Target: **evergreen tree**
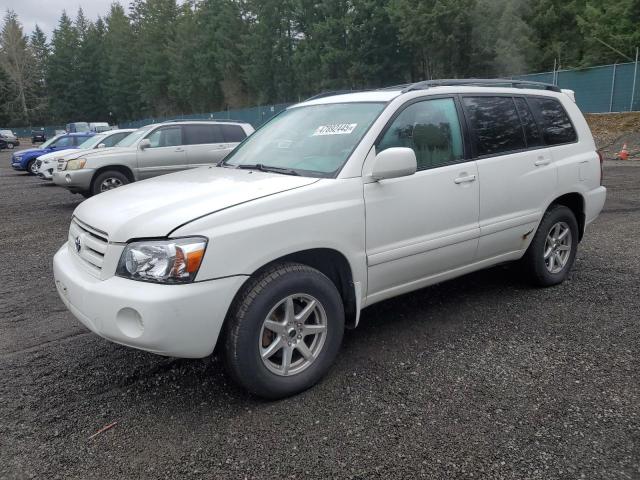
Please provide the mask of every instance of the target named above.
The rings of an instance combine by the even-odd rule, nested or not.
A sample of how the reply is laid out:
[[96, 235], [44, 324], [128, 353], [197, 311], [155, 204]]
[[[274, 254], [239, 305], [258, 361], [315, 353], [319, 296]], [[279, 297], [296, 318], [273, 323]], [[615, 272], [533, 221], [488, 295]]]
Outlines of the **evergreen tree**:
[[31, 97], [33, 108], [32, 118], [35, 123], [45, 123], [47, 119], [48, 110], [48, 93], [46, 81], [48, 62], [50, 51], [45, 34], [37, 24], [29, 39], [29, 46], [33, 59], [32, 77], [33, 81], [33, 87]]
[[77, 94], [80, 82], [77, 69], [78, 51], [80, 43], [78, 33], [69, 16], [64, 11], [59, 21], [58, 28], [54, 30], [52, 38], [52, 52], [49, 59], [47, 81], [50, 97], [51, 114], [54, 120], [60, 122], [76, 121], [79, 113]]

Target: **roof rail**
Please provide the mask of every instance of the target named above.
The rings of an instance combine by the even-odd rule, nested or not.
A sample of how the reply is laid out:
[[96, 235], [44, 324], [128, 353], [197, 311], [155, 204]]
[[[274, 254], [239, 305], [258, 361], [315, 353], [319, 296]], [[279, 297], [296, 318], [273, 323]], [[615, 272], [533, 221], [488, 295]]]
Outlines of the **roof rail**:
[[334, 91], [326, 91], [312, 96], [304, 100], [305, 102], [322, 98], [335, 95], [346, 94], [364, 91], [366, 90], [336, 90]]
[[159, 123], [167, 123], [188, 122], [216, 122], [239, 123], [249, 123], [243, 121], [231, 119], [222, 119], [208, 118], [203, 119], [174, 119], [166, 120]]
[[558, 86], [546, 83], [531, 81], [512, 79], [480, 79], [472, 78], [470, 79], [452, 79], [428, 80], [414, 83], [409, 85], [402, 89], [402, 93], [418, 90], [427, 89], [432, 87], [445, 86], [509, 86], [515, 88], [535, 88], [557, 92], [562, 92]]

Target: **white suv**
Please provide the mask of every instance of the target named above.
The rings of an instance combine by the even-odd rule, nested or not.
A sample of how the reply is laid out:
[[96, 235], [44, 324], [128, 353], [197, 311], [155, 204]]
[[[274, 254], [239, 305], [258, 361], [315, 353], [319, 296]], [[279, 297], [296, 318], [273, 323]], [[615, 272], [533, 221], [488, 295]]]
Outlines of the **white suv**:
[[606, 190], [601, 184], [601, 160], [586, 122], [570, 96], [552, 85], [495, 81], [458, 81], [424, 82], [390, 89], [313, 98], [285, 110], [250, 137], [220, 164], [152, 179], [103, 194], [81, 204], [74, 213], [67, 243], [55, 254], [54, 267], [56, 285], [63, 302], [86, 327], [111, 341], [156, 353], [180, 357], [205, 357], [219, 344], [231, 375], [248, 390], [263, 397], [280, 398], [310, 387], [326, 373], [338, 353], [345, 328], [357, 326], [361, 309], [373, 303], [503, 262], [521, 260], [533, 283], [548, 287], [566, 279], [587, 225], [595, 219], [605, 203]]

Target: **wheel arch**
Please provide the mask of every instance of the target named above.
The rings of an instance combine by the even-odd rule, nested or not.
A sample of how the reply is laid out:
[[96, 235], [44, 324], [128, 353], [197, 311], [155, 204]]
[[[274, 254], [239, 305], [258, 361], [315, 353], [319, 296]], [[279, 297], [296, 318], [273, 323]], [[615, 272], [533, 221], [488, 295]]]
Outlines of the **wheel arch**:
[[[354, 282], [352, 269], [345, 255], [337, 250], [330, 248], [313, 248], [298, 251], [284, 255], [272, 260], [255, 270], [248, 278], [252, 278], [257, 274], [275, 264], [291, 262], [303, 264], [313, 268], [319, 271], [329, 278], [335, 285], [342, 299], [345, 312], [345, 325], [349, 328], [355, 328], [357, 323], [358, 311], [358, 304]], [[239, 290], [236, 295], [240, 295], [244, 288], [244, 284]]]
[[92, 177], [91, 182], [91, 186], [96, 177], [106, 171], [117, 171], [124, 174], [128, 178], [130, 182], [134, 182], [135, 178], [133, 172], [129, 167], [122, 165], [114, 164], [116, 165], [108, 165], [100, 167], [95, 171]]
[[550, 204], [547, 210], [554, 205], [563, 205], [570, 209], [574, 214], [578, 223], [579, 231], [579, 236], [578, 240], [581, 241], [584, 234], [586, 220], [585, 209], [585, 201], [583, 196], [577, 192], [571, 192], [562, 195], [554, 199]]

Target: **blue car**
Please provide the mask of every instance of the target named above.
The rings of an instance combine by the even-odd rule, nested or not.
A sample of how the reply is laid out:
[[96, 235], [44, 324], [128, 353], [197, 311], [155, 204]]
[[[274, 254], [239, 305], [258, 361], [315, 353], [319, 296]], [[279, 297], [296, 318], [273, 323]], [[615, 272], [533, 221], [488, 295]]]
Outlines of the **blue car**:
[[58, 135], [47, 141], [37, 148], [33, 148], [19, 151], [13, 154], [11, 160], [13, 169], [20, 171], [26, 171], [30, 174], [36, 174], [36, 160], [39, 156], [56, 151], [74, 148], [85, 141], [89, 137], [95, 135], [95, 132], [83, 132], [79, 133], [71, 133]]

